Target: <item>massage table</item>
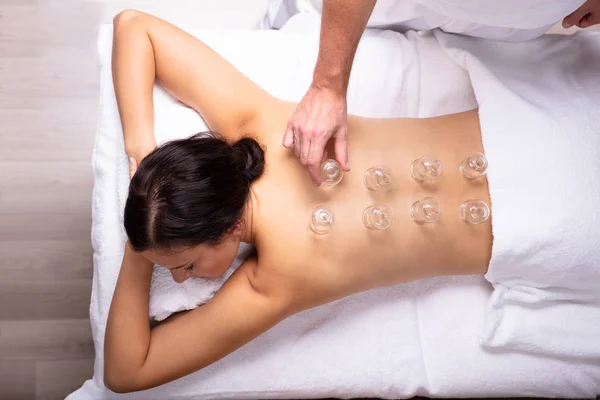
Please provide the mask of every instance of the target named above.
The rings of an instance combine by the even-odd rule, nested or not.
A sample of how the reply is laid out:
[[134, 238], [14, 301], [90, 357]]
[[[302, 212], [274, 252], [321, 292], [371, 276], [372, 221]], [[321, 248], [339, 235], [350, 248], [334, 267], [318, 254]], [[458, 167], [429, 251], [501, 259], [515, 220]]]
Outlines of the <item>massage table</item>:
[[[100, 115], [93, 153], [94, 184], [92, 237], [94, 252], [94, 272], [90, 314], [96, 352], [94, 376], [67, 399], [226, 399], [358, 397], [405, 398], [416, 396], [441, 397], [506, 397], [523, 396], [589, 398], [600, 394], [600, 353], [593, 347], [590, 353], [572, 357], [561, 356], [548, 347], [529, 349], [512, 346], [505, 328], [502, 344], [490, 326], [494, 287], [485, 276], [440, 277], [364, 292], [294, 315], [230, 355], [196, 373], [151, 390], [121, 395], [113, 393], [103, 386], [104, 335], [107, 316], [121, 262], [126, 238], [122, 223], [124, 202], [128, 186], [127, 163], [111, 76], [112, 25], [102, 26], [98, 40], [101, 76]], [[484, 49], [477, 40], [465, 41], [440, 32], [399, 34], [387, 30], [366, 31], [358, 49], [349, 86], [348, 113], [371, 117], [430, 117], [477, 108], [479, 95], [474, 87], [469, 46]], [[318, 22], [300, 16], [278, 31], [190, 30], [271, 94], [285, 100], [299, 101], [309, 86], [318, 48]], [[207, 301], [248, 252], [248, 246], [242, 246], [239, 259], [222, 280], [213, 283], [193, 278], [179, 285], [157, 266], [152, 283], [150, 314], [156, 321]], [[158, 144], [208, 129], [196, 113], [174, 100], [157, 85], [155, 89], [155, 133]], [[581, 341], [593, 339], [599, 319], [591, 319], [588, 325], [583, 321], [571, 329], [584, 331]], [[600, 35], [580, 35], [567, 45], [600, 42]], [[543, 48], [563, 45], [557, 38], [537, 44]], [[527, 50], [536, 51], [532, 43]]]

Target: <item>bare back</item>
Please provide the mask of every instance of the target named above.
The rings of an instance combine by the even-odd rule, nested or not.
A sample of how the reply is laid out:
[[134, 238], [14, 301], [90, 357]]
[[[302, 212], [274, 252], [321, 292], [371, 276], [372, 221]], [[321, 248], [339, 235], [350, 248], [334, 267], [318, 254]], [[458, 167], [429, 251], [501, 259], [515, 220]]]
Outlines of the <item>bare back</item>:
[[[313, 306], [354, 293], [377, 287], [434, 276], [485, 273], [491, 254], [492, 235], [490, 222], [479, 225], [467, 225], [459, 218], [458, 207], [464, 200], [479, 199], [490, 202], [486, 178], [470, 181], [459, 175], [459, 164], [468, 152], [483, 152], [477, 111], [427, 119], [374, 119], [349, 117], [349, 150], [351, 169], [337, 186], [314, 188], [306, 171], [292, 151], [281, 147], [281, 133], [295, 105], [284, 102], [283, 111], [272, 110], [273, 118], [264, 122], [262, 138], [266, 149], [267, 166], [264, 176], [252, 186], [256, 200], [253, 212], [253, 226], [257, 234], [258, 272], [254, 275], [257, 281], [290, 289], [296, 299], [303, 298], [301, 308]], [[419, 184], [410, 175], [410, 164], [424, 154], [433, 154], [441, 161], [444, 168], [442, 175], [433, 183]], [[442, 208], [441, 218], [436, 224], [418, 225], [409, 217], [409, 208], [416, 201], [428, 196], [437, 198]], [[365, 208], [376, 203], [384, 203], [393, 208], [394, 218], [391, 227], [384, 231], [368, 230], [362, 223], [362, 213]], [[363, 174], [369, 168], [381, 164], [388, 166], [393, 172], [392, 189], [382, 192], [369, 191], [363, 184]], [[336, 216], [332, 231], [322, 236], [314, 234], [309, 228], [309, 216], [318, 205], [328, 205]]]

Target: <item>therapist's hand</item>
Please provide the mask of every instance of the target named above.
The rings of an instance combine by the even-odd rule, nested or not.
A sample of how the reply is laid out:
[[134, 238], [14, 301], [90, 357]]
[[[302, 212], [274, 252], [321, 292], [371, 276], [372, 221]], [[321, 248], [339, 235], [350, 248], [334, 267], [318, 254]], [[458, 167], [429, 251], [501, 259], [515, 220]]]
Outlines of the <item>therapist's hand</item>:
[[349, 171], [347, 148], [347, 106], [344, 92], [323, 87], [312, 85], [299, 104], [289, 121], [283, 141], [283, 145], [287, 148], [293, 147], [302, 164], [308, 168], [312, 182], [316, 187], [322, 183], [320, 165], [327, 156], [325, 148], [330, 139], [334, 139], [335, 158], [344, 171]]
[[334, 140], [335, 158], [345, 172], [349, 171], [347, 145], [347, 134], [348, 130], [346, 97], [352, 65], [359, 41], [377, 0], [323, 0], [319, 48], [319, 52], [313, 74], [312, 84], [289, 120], [282, 144], [289, 149], [293, 146], [302, 164], [308, 167], [311, 179], [317, 187], [322, 183], [320, 164], [327, 156], [325, 148], [330, 138]]
[[564, 18], [562, 25], [565, 28], [569, 28], [575, 25], [580, 28], [586, 28], [600, 23], [600, 0], [587, 0], [584, 4], [568, 16]]

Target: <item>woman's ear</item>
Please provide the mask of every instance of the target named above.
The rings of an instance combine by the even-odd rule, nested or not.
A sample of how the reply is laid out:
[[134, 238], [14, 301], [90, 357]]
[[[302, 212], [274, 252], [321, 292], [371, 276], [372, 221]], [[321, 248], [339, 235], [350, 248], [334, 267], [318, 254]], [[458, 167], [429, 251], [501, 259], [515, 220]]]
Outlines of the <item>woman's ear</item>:
[[234, 238], [238, 239], [241, 238], [243, 232], [242, 231], [242, 226], [241, 221], [239, 221], [227, 231], [227, 234]]

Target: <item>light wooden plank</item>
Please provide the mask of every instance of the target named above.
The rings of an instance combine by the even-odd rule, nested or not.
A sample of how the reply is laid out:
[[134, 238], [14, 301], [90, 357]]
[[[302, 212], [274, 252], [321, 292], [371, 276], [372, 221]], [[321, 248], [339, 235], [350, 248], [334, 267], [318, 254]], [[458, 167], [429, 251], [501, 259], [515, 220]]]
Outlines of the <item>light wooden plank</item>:
[[[3, 125], [0, 129], [0, 161], [5, 162], [40, 162], [55, 161], [59, 162], [72, 161], [87, 162], [89, 167], [97, 123], [97, 98], [92, 101], [83, 101], [74, 105], [72, 101], [61, 102], [57, 101], [57, 106], [34, 110], [15, 109], [9, 110], [0, 110], [0, 121], [3, 121]], [[67, 113], [60, 109], [61, 105], [71, 112]]]
[[[23, 44], [36, 44], [42, 51], [44, 46], [72, 44], [78, 44], [93, 48], [95, 33], [95, 28], [98, 24], [101, 13], [99, 4], [68, 0], [52, 4], [35, 4], [21, 3], [13, 5], [7, 5], [3, 4], [0, 10], [0, 42], [6, 43], [11, 42], [16, 45]], [[16, 46], [10, 56], [19, 56], [19, 50]], [[41, 54], [48, 54], [44, 50]]]
[[35, 362], [31, 361], [0, 361], [0, 399], [13, 400], [33, 400], [35, 397]]
[[[82, 100], [97, 99], [97, 95], [99, 86], [98, 79], [91, 71], [97, 70], [97, 61], [91, 58], [77, 61], [54, 57], [10, 58], [0, 58], [0, 73], [2, 77], [2, 84], [0, 88], [0, 109], [26, 109], [37, 108], [57, 100]], [[63, 111], [69, 114], [69, 109]]]
[[30, 280], [0, 280], [0, 320], [25, 320], [78, 319], [89, 318], [89, 308], [92, 279], [65, 279], [43, 280], [37, 279], [34, 274]]
[[[91, 227], [91, 204], [89, 213], [69, 213], [69, 209], [65, 209], [63, 213], [38, 215], [34, 214], [0, 214], [0, 241], [32, 241], [47, 240], [77, 240], [90, 237]], [[41, 198], [40, 203], [43, 207], [43, 198]]]
[[[90, 214], [93, 183], [93, 176], [90, 162], [85, 163], [77, 162], [0, 162], [0, 214], [22, 214], [71, 213], [82, 215]], [[51, 147], [46, 150], [52, 152]]]
[[81, 360], [69, 360], [41, 361], [36, 363], [35, 368], [35, 400], [62, 400], [69, 394], [80, 387], [84, 381], [91, 378], [93, 374], [94, 359], [83, 359]]
[[15, 282], [33, 280], [45, 281], [58, 280], [72, 280], [91, 279], [93, 275], [93, 253], [90, 238], [83, 238], [79, 240], [51, 241], [0, 241], [0, 275], [4, 282]]
[[35, 361], [81, 359], [87, 359], [94, 358], [94, 350], [89, 320], [83, 319], [74, 319], [72, 320], [26, 321], [0, 321], [0, 361], [16, 360], [21, 361]]

